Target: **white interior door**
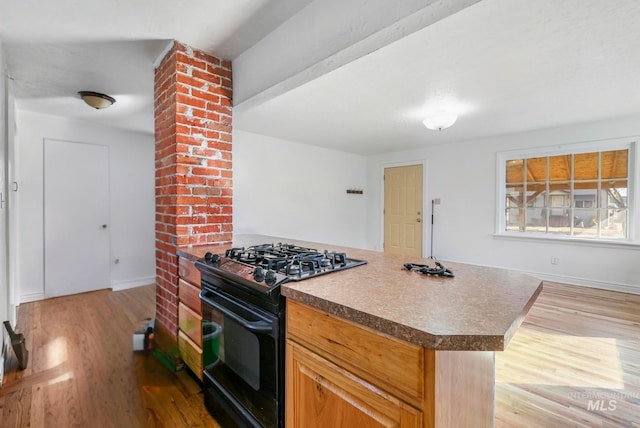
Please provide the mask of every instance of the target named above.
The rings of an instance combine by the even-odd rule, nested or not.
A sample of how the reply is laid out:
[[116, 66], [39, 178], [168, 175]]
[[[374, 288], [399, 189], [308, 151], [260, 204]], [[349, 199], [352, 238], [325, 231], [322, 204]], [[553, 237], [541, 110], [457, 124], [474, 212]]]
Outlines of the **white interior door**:
[[46, 139], [44, 143], [44, 249], [45, 297], [51, 297], [72, 294], [106, 288], [110, 287], [109, 194], [109, 154], [107, 146], [78, 143]]

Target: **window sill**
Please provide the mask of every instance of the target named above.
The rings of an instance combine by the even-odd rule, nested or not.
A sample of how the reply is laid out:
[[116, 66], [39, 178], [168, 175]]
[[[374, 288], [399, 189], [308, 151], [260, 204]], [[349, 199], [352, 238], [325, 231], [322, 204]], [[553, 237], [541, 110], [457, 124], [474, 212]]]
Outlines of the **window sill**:
[[544, 236], [522, 233], [508, 233], [495, 233], [493, 238], [500, 239], [532, 242], [533, 241], [557, 244], [576, 245], [590, 246], [602, 248], [628, 249], [635, 250], [640, 250], [640, 242], [636, 242], [627, 240], [615, 240], [593, 239], [553, 236]]

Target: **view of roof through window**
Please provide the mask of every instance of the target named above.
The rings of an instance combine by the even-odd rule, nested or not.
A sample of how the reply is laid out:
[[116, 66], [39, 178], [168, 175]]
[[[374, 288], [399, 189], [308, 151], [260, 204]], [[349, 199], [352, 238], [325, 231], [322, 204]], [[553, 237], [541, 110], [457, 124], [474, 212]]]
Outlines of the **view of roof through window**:
[[628, 170], [629, 149], [559, 155], [506, 160], [506, 169], [505, 232], [530, 232], [591, 238], [620, 239], [628, 238], [627, 226], [628, 222]]

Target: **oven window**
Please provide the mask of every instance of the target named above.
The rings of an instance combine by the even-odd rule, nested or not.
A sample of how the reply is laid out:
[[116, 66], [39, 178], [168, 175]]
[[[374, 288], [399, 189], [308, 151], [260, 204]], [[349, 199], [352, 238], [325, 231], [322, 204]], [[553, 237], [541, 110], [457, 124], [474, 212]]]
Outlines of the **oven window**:
[[223, 349], [224, 353], [221, 357], [224, 363], [256, 391], [260, 389], [260, 347], [258, 339], [255, 335], [241, 326], [241, 325], [227, 317], [223, 317], [222, 332], [223, 330]]
[[278, 355], [280, 339], [280, 318], [224, 292], [203, 287], [201, 293], [203, 324], [203, 350], [204, 378], [209, 388], [215, 388], [219, 395], [231, 397], [264, 426], [274, 426], [279, 414], [279, 396], [281, 396], [282, 382], [279, 377], [283, 374], [280, 366], [282, 357]]

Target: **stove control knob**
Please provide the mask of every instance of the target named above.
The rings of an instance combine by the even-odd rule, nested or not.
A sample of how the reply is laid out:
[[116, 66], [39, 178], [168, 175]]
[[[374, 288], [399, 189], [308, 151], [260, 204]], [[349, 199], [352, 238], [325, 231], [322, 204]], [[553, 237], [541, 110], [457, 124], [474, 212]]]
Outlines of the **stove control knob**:
[[214, 254], [210, 252], [207, 252], [204, 257], [204, 258], [207, 263], [212, 264], [216, 263], [220, 261], [220, 257], [218, 254]]
[[268, 272], [267, 270], [265, 277], [265, 281], [267, 285], [271, 286], [275, 284], [277, 280], [277, 276], [275, 271], [271, 270], [269, 270]]
[[265, 273], [263, 268], [261, 267], [256, 267], [253, 273], [254, 280], [257, 282], [261, 282], [265, 280]]

